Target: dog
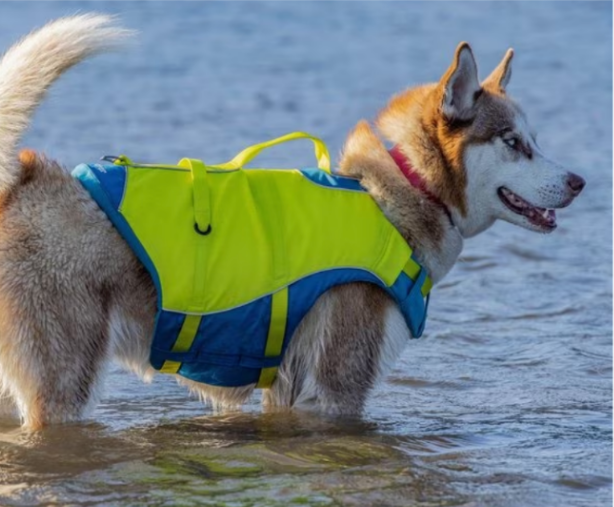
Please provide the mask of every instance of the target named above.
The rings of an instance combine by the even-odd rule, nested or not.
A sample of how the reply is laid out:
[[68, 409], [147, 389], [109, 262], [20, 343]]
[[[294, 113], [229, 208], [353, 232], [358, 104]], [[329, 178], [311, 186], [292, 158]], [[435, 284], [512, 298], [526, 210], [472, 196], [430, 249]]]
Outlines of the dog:
[[[156, 306], [156, 292], [149, 274], [88, 193], [60, 164], [30, 150], [18, 151], [18, 144], [46, 90], [62, 73], [88, 56], [111, 49], [130, 35], [106, 15], [88, 14], [59, 19], [30, 34], [6, 53], [0, 64], [0, 384], [4, 409], [18, 413], [25, 428], [37, 431], [46, 425], [85, 418], [98, 399], [107, 363], [114, 359], [147, 381], [154, 375], [149, 356]], [[458, 258], [464, 240], [488, 229], [498, 219], [538, 232], [551, 233], [556, 227], [555, 209], [567, 207], [584, 188], [584, 179], [545, 157], [522, 109], [505, 92], [511, 76], [513, 52], [510, 48], [494, 71], [480, 83], [472, 49], [464, 42], [457, 47], [451, 65], [438, 82], [408, 89], [393, 97], [381, 111], [373, 125], [362, 120], [348, 136], [338, 166], [338, 174], [357, 179], [408, 244], [435, 284], [442, 280]], [[335, 286], [320, 297], [296, 329], [272, 387], [262, 392], [265, 410], [299, 409], [334, 414], [360, 414], [371, 388], [387, 374], [407, 342], [409, 330], [397, 306], [381, 288], [367, 283], [351, 283]], [[256, 385], [231, 388], [209, 386], [178, 377], [179, 381], [202, 398], [223, 409], [239, 406], [251, 395]]]

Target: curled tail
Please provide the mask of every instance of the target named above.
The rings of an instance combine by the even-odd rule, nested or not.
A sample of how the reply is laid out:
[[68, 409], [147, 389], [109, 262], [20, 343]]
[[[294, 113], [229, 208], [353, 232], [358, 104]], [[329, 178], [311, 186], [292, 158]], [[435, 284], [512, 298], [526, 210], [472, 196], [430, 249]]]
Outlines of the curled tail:
[[58, 19], [31, 33], [9, 49], [0, 62], [0, 192], [10, 188], [18, 179], [18, 168], [16, 156], [17, 146], [29, 124], [36, 107], [43, 99], [46, 91], [55, 80], [71, 67], [91, 55], [117, 47], [130, 35], [129, 31], [114, 26], [112, 16], [93, 14], [86, 14]]

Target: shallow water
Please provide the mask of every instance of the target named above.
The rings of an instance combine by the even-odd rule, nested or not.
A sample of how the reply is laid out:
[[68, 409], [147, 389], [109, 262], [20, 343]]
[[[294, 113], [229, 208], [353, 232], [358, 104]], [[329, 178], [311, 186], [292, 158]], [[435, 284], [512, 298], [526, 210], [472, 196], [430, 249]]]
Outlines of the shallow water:
[[[0, 3], [0, 48], [48, 19], [79, 10], [118, 12], [127, 25], [142, 31], [139, 42], [125, 52], [101, 57], [70, 73], [43, 106], [25, 143], [72, 165], [123, 152], [141, 160], [172, 162], [186, 154], [220, 162], [244, 146], [292, 130], [308, 130], [326, 139], [334, 153], [340, 149], [345, 134], [360, 117], [372, 118], [388, 97], [405, 86], [439, 78], [449, 63], [454, 46], [464, 38], [473, 44], [484, 76], [510, 45], [518, 51], [510, 92], [525, 106], [545, 151], [584, 174], [589, 183], [578, 203], [559, 213], [559, 230], [547, 237], [501, 224], [467, 243], [461, 261], [433, 294], [425, 339], [412, 341], [389, 378], [378, 388], [361, 420], [339, 420], [300, 414], [260, 415], [256, 396], [242, 413], [219, 416], [189, 396], [169, 378], [159, 376], [150, 386], [119, 370], [111, 371], [104, 398], [89, 423], [52, 428], [36, 435], [26, 434], [8, 420], [0, 424], [0, 505], [331, 505], [598, 506], [611, 504], [612, 246], [612, 12], [610, 3], [246, 3], [44, 3], [38, 4]], [[310, 148], [291, 145], [268, 159], [273, 164], [311, 164]]]

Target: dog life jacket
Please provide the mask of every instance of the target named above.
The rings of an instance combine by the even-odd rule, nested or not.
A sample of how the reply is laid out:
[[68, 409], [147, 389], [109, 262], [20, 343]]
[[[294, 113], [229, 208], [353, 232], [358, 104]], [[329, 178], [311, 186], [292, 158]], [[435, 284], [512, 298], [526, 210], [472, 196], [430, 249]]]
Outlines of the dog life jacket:
[[[382, 288], [396, 301], [414, 338], [422, 335], [431, 282], [425, 270], [416, 262], [408, 245], [357, 180], [331, 174], [328, 151], [322, 141], [303, 133], [295, 133], [248, 148], [224, 165], [206, 166], [199, 160], [182, 159], [177, 166], [135, 164], [122, 155], [109, 165], [79, 165], [72, 173], [90, 193], [149, 272], [157, 290], [157, 313], [150, 355], [151, 366], [162, 372], [178, 374], [191, 380], [217, 386], [235, 387], [256, 383], [258, 387], [270, 387], [294, 331], [321, 294], [334, 286], [352, 282], [370, 282]], [[243, 169], [262, 149], [296, 138], [310, 138], [315, 144], [319, 169]]]

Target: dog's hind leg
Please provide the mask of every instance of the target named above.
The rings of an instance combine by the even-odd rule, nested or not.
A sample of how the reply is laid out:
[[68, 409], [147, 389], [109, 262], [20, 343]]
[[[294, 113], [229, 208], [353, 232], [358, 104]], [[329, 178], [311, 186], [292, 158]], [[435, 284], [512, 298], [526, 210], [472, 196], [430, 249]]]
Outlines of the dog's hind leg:
[[6, 301], [1, 301], [0, 324], [0, 370], [4, 389], [14, 401], [24, 425], [30, 429], [42, 429], [46, 424], [76, 420], [83, 416], [90, 401], [95, 398], [97, 383], [105, 364], [106, 350], [105, 323], [95, 318], [75, 319], [69, 309], [65, 318], [59, 317], [55, 311], [62, 307], [47, 308], [43, 303], [37, 309], [40, 313], [38, 317], [28, 315], [26, 311], [13, 311], [11, 317], [6, 318]]
[[384, 292], [375, 286], [363, 283], [355, 283], [336, 287], [321, 297], [296, 331], [285, 357], [273, 387], [263, 395], [266, 408], [285, 407], [312, 410], [333, 414], [361, 414], [368, 393], [398, 356], [407, 339], [408, 332], [402, 321], [400, 326], [390, 326], [394, 304]]
[[17, 408], [13, 399], [6, 390], [2, 390], [2, 375], [0, 372], [0, 421], [14, 419], [17, 412]]
[[109, 353], [109, 329], [108, 318], [112, 280], [120, 278], [108, 267], [110, 257], [103, 247], [111, 248], [115, 246], [110, 224], [106, 228], [94, 212], [101, 213], [89, 203], [78, 201], [80, 189], [58, 165], [27, 152], [20, 160], [22, 167], [22, 183], [0, 199], [2, 210], [0, 214], [0, 392], [12, 398], [26, 426], [37, 429], [48, 423], [74, 420], [81, 417], [96, 392], [96, 385]]

